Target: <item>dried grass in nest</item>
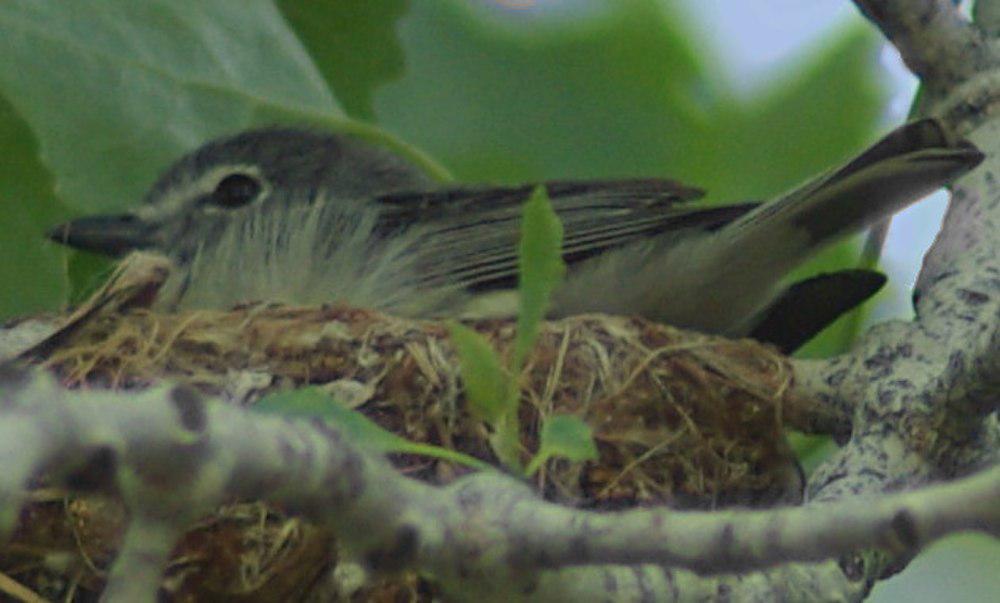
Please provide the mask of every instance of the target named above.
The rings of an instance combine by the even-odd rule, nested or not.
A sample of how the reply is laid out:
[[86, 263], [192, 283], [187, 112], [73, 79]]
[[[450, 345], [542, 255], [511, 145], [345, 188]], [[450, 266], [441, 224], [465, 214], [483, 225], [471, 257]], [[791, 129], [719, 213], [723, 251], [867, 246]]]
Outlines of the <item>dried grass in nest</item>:
[[[608, 508], [661, 503], [700, 507], [794, 501], [800, 492], [797, 466], [783, 435], [783, 409], [792, 376], [786, 359], [764, 345], [687, 332], [637, 319], [594, 315], [547, 322], [521, 376], [521, 435], [525, 461], [536, 448], [540, 422], [551, 413], [577, 413], [593, 427], [601, 460], [584, 464], [552, 460], [533, 478], [545, 497], [588, 507]], [[239, 375], [264, 375], [263, 390], [318, 383], [384, 427], [411, 440], [449, 447], [494, 463], [486, 427], [467, 413], [457, 363], [446, 329], [439, 323], [398, 319], [369, 311], [331, 306], [318, 307], [252, 306], [225, 312], [157, 313], [141, 307], [127, 309], [136, 292], [148, 290], [141, 278], [121, 294], [104, 292], [117, 302], [90, 311], [40, 349], [40, 359], [68, 383], [130, 388], [165, 378], [185, 380], [212, 394], [230, 392]], [[192, 555], [215, 559], [243, 559], [227, 566], [239, 575], [266, 564], [247, 556], [246, 533], [219, 529], [200, 539]], [[467, 470], [432, 459], [403, 456], [393, 459], [407, 474], [440, 484]], [[507, 357], [515, 331], [511, 321], [484, 321], [473, 324]], [[309, 550], [326, 542], [324, 534], [298, 540], [298, 549]], [[238, 402], [252, 403], [261, 391], [242, 391]], [[271, 522], [273, 532], [282, 533], [294, 519]], [[205, 552], [235, 542], [232, 555]], [[315, 580], [315, 574], [297, 577], [296, 585]], [[218, 515], [213, 526], [233, 526]], [[201, 567], [198, 576], [216, 575]], [[313, 570], [333, 561], [312, 563]]]
[[[593, 427], [602, 452], [602, 461], [582, 467], [553, 460], [538, 481], [543, 491], [557, 498], [589, 504], [678, 503], [678, 499], [747, 502], [746, 496], [772, 488], [775, 477], [768, 470], [789, 458], [782, 434], [781, 399], [792, 377], [782, 358], [761, 345], [681, 331], [641, 320], [594, 315], [547, 323], [522, 377], [521, 419], [526, 458], [536, 447], [540, 420], [553, 413], [579, 414]], [[87, 383], [126, 388], [164, 378], [186, 380], [213, 394], [225, 391], [235, 371], [273, 375], [280, 386], [322, 384], [337, 392], [353, 392], [352, 405], [385, 428], [416, 441], [451, 447], [492, 462], [487, 428], [466, 412], [456, 358], [441, 324], [398, 319], [368, 311], [338, 307], [257, 307], [231, 311], [159, 314], [143, 309], [101, 318], [85, 325], [44, 361], [69, 384]], [[514, 334], [509, 321], [484, 321], [475, 325], [506, 356]], [[436, 460], [403, 459], [406, 468], [429, 480], [441, 475]]]
[[[258, 502], [226, 505], [191, 528], [177, 545], [167, 568], [161, 594], [172, 601], [198, 601], [224, 598], [229, 601], [278, 601], [301, 600], [330, 564], [333, 539], [329, 534], [299, 519], [286, 517]], [[67, 589], [83, 593], [100, 592], [109, 566], [119, 548], [127, 520], [125, 507], [118, 501], [105, 496], [71, 496], [67, 493], [53, 490], [35, 491], [29, 510], [30, 517], [24, 518], [0, 557], [0, 567], [7, 573], [21, 578], [50, 599], [77, 600], [64, 594]], [[51, 561], [67, 551], [74, 553], [70, 562], [61, 567]], [[60, 574], [73, 581], [70, 589], [59, 581]]]

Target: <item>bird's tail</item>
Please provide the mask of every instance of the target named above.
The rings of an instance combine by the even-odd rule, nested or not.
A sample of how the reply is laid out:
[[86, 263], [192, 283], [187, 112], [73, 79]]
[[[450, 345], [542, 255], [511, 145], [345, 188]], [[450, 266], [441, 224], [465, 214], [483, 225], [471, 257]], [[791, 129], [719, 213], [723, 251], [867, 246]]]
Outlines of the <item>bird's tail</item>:
[[752, 249], [759, 246], [772, 247], [776, 236], [787, 243], [789, 238], [802, 244], [787, 246], [791, 256], [786, 259], [791, 266], [807, 258], [813, 251], [880, 221], [969, 171], [981, 162], [984, 156], [973, 144], [956, 136], [937, 119], [921, 119], [899, 127], [843, 166], [809, 182], [775, 201], [761, 206], [725, 228], [724, 236], [731, 239], [728, 249]]

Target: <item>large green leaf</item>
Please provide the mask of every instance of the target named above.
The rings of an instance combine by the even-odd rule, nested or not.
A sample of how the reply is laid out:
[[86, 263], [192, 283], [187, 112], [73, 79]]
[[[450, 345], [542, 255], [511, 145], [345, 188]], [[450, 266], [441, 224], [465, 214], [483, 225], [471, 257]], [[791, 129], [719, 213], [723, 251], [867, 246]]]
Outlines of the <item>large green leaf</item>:
[[667, 173], [669, 157], [680, 157], [701, 134], [717, 100], [690, 45], [685, 41], [678, 24], [664, 13], [660, 3], [649, 0], [608, 3], [608, 9], [580, 19], [540, 17], [540, 23], [525, 18], [514, 24], [486, 17], [471, 4], [457, 0], [415, 3], [400, 22], [400, 39], [406, 54], [408, 69], [403, 78], [381, 88], [375, 99], [378, 122], [440, 157], [463, 180], [527, 180], [564, 176], [593, 177]]
[[368, 120], [373, 119], [373, 95], [378, 86], [402, 75], [404, 70], [404, 56], [394, 30], [395, 22], [406, 10], [407, 0], [373, 0], [338, 2], [327, 2], [292, 0], [278, 0], [278, 6], [308, 50], [347, 113], [357, 118]]
[[740, 100], [704, 59], [714, 55], [709, 36], [698, 36], [660, 0], [598, 3], [606, 8], [584, 18], [537, 14], [534, 22], [512, 11], [510, 18], [490, 17], [462, 0], [445, 0], [415, 4], [400, 22], [400, 39], [406, 53], [408, 70], [402, 79], [382, 87], [375, 100], [379, 122], [442, 159], [464, 180], [525, 180], [568, 176], [591, 177], [635, 175], [673, 176], [708, 187], [716, 199], [769, 196], [849, 155], [870, 138], [887, 96], [876, 83], [878, 38], [859, 19], [820, 42], [788, 68], [786, 77], [755, 99]]
[[44, 243], [40, 235], [44, 228], [56, 222], [65, 212], [53, 193], [51, 176], [38, 160], [34, 138], [27, 126], [4, 99], [0, 96], [0, 209], [0, 227], [3, 231], [0, 241], [0, 284], [5, 292], [0, 298], [0, 320], [43, 310], [57, 310], [65, 300], [67, 287], [65, 267], [62, 254], [53, 243]]
[[160, 169], [183, 153], [214, 136], [258, 124], [280, 121], [343, 121], [343, 114], [303, 48], [270, 2], [258, 0], [237, 3], [195, 0], [79, 0], [69, 3], [56, 0], [11, 0], [0, 4], [0, 85], [5, 96], [30, 125], [39, 142], [43, 160], [55, 176], [60, 196], [73, 206], [88, 210], [120, 209], [135, 202]]

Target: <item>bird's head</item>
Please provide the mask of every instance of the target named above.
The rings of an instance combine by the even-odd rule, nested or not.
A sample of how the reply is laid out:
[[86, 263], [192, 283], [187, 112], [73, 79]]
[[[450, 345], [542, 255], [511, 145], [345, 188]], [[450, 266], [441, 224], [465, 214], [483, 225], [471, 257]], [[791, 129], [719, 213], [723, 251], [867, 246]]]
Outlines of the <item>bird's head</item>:
[[274, 128], [249, 131], [209, 142], [179, 159], [165, 171], [146, 193], [143, 203], [129, 213], [89, 216], [76, 219], [49, 229], [49, 238], [72, 247], [115, 256], [137, 249], [156, 250], [183, 264], [195, 250], [213, 244], [232, 223], [243, 222], [253, 213], [259, 215], [313, 203], [318, 198], [349, 201], [398, 190], [426, 186], [430, 180], [421, 170], [389, 151], [354, 137], [307, 130]]

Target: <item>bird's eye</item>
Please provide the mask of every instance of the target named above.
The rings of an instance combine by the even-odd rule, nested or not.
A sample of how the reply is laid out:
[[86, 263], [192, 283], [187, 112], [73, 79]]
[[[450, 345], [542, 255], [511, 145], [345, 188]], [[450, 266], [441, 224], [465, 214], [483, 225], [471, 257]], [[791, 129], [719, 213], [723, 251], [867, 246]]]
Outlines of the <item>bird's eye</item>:
[[252, 176], [241, 173], [235, 173], [227, 176], [220, 181], [211, 195], [212, 202], [218, 206], [229, 209], [241, 207], [253, 201], [260, 194], [261, 186], [259, 181]]

